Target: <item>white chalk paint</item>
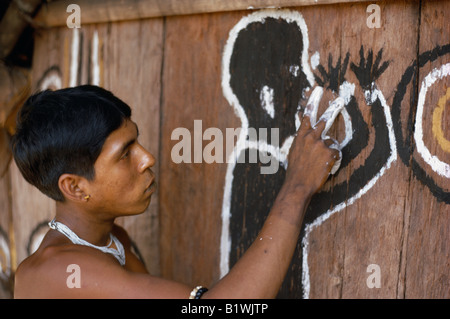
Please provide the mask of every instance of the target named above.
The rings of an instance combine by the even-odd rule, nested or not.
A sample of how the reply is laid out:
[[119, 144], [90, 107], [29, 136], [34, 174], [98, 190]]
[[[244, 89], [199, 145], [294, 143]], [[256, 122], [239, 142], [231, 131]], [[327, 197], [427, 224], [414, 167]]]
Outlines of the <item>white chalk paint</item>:
[[[339, 143], [339, 150], [342, 150], [351, 140], [353, 136], [353, 131], [351, 119], [346, 108], [343, 108], [340, 113], [343, 117], [345, 126], [345, 137], [343, 141]], [[344, 104], [347, 106], [351, 99], [354, 95], [355, 88], [355, 84], [346, 81], [339, 87], [339, 96], [344, 99]]]
[[336, 160], [331, 169], [330, 174], [334, 175], [340, 167], [342, 160], [342, 152], [339, 143], [335, 140], [326, 135], [333, 124], [337, 116], [344, 108], [344, 100], [342, 97], [338, 97], [338, 98], [331, 102], [329, 107], [327, 109], [322, 115], [318, 122], [325, 121], [326, 123], [325, 127], [320, 137], [324, 140], [329, 139], [333, 140], [333, 144], [329, 147], [339, 151], [339, 158]]
[[310, 288], [310, 281], [308, 260], [309, 244], [309, 236], [312, 231], [323, 223], [336, 213], [351, 205], [369, 191], [392, 164], [397, 158], [396, 142], [390, 110], [381, 91], [377, 89], [375, 84], [373, 82], [371, 90], [367, 90], [365, 94], [368, 104], [372, 104], [378, 99], [380, 100], [384, 113], [389, 137], [390, 151], [390, 155], [386, 163], [376, 175], [357, 193], [346, 201], [341, 203], [329, 210], [324, 214], [321, 215], [305, 227], [305, 234], [302, 240], [302, 254], [303, 258], [302, 269], [302, 282], [304, 290], [304, 295], [302, 296], [306, 299], [309, 298]]
[[[342, 159], [342, 154], [341, 150], [350, 142], [353, 136], [353, 132], [351, 119], [345, 107], [350, 102], [351, 98], [354, 94], [355, 85], [346, 81], [339, 87], [339, 97], [329, 103], [330, 105], [318, 121], [326, 121], [326, 125], [322, 135], [322, 139], [331, 139], [327, 134], [339, 113], [343, 116], [345, 127], [345, 139], [340, 143], [332, 138], [334, 143], [329, 147], [339, 151], [340, 156], [333, 166], [330, 173], [335, 174], [341, 165]], [[315, 87], [308, 100], [305, 110], [305, 115], [309, 116], [311, 121], [311, 125], [314, 126], [317, 124], [317, 116], [319, 105], [323, 95], [323, 88], [319, 86]]]
[[95, 85], [99, 86], [100, 84], [100, 76], [99, 55], [99, 41], [98, 32], [96, 29], [93, 34], [92, 43], [92, 52], [91, 56], [92, 70], [92, 84]]
[[446, 63], [439, 68], [434, 69], [423, 79], [418, 99], [414, 137], [418, 152], [429, 166], [431, 167], [433, 171], [446, 178], [450, 178], [450, 165], [447, 163], [441, 160], [436, 156], [431, 154], [431, 153], [424, 143], [423, 138], [423, 114], [426, 96], [428, 89], [438, 80], [442, 79], [450, 74], [450, 63]]
[[317, 50], [311, 57], [311, 67], [314, 71], [320, 63], [320, 54]]
[[80, 37], [78, 28], [73, 28], [72, 36], [71, 55], [70, 73], [69, 84], [70, 87], [73, 87], [77, 85], [78, 73], [79, 50], [79, 39]]
[[4, 238], [2, 233], [0, 233], [0, 279], [6, 282], [10, 279], [11, 271], [11, 264], [10, 249], [8, 243], [8, 239]]
[[262, 107], [269, 116], [273, 119], [275, 115], [275, 110], [273, 102], [273, 96], [274, 92], [273, 88], [271, 88], [265, 85], [261, 90], [260, 93], [260, 99], [261, 105]]
[[323, 140], [324, 139], [328, 139], [327, 133], [333, 124], [337, 116], [342, 110], [344, 107], [344, 99], [340, 97], [339, 97], [332, 101], [327, 109], [321, 116], [318, 122], [324, 121], [326, 124], [321, 136]]
[[323, 88], [319, 86], [315, 87], [308, 100], [307, 105], [305, 109], [304, 115], [309, 117], [310, 119], [311, 125], [314, 126], [317, 122], [317, 114], [319, 106], [323, 93]]
[[45, 77], [41, 82], [40, 85], [39, 90], [41, 91], [45, 90], [49, 88], [54, 89], [61, 89], [62, 87], [62, 81], [58, 71], [54, 70], [51, 70]]
[[293, 76], [298, 77], [300, 73], [299, 70], [300, 72], [300, 66], [298, 65], [292, 65], [289, 67], [289, 71]]

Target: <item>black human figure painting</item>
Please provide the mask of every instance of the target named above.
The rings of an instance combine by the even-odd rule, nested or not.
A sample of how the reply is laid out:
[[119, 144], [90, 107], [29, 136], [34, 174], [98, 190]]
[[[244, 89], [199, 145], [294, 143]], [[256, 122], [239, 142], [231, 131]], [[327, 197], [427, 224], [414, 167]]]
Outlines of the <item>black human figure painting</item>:
[[[232, 75], [230, 85], [242, 106], [248, 121], [248, 127], [257, 129], [264, 128], [279, 128], [279, 142], [281, 143], [296, 133], [295, 117], [298, 110], [303, 90], [311, 86], [300, 65], [303, 43], [302, 34], [297, 25], [286, 21], [269, 17], [263, 22], [256, 22], [240, 32], [236, 40], [230, 62], [230, 71]], [[255, 238], [264, 221], [281, 186], [285, 176], [285, 170], [280, 163], [278, 168], [274, 174], [260, 174], [261, 163], [250, 163], [244, 161], [236, 164], [233, 174], [231, 205], [232, 218], [230, 225], [230, 232], [232, 240], [232, 246], [229, 263], [234, 264]], [[249, 148], [245, 148], [239, 155], [249, 160]], [[272, 141], [272, 137], [268, 133], [267, 142]], [[269, 95], [269, 97], [264, 99], [264, 95]], [[261, 212], [256, 215], [252, 212]]]
[[[221, 274], [225, 275], [228, 270], [254, 241], [283, 183], [290, 144], [296, 131], [301, 124], [297, 114], [309, 103], [317, 104], [319, 99], [306, 101], [305, 92], [311, 90], [318, 92], [329, 90], [346, 100], [342, 114], [346, 113], [346, 139], [339, 144], [343, 157], [341, 168], [345, 167], [368, 145], [369, 129], [361, 114], [360, 107], [370, 108], [375, 144], [372, 151], [361, 166], [353, 172], [349, 179], [335, 186], [331, 190], [321, 192], [314, 196], [306, 214], [300, 240], [284, 285], [281, 290], [279, 297], [307, 297], [309, 292], [309, 273], [303, 262], [309, 233], [313, 227], [317, 227], [332, 214], [351, 204], [367, 192], [396, 158], [395, 140], [389, 109], [383, 96], [376, 86], [375, 81], [388, 67], [389, 61], [382, 61], [382, 51], [374, 53], [361, 47], [359, 61], [355, 63], [349, 63], [349, 54], [333, 63], [331, 54], [328, 59], [328, 70], [320, 64], [314, 75], [308, 63], [307, 51], [309, 42], [306, 25], [300, 13], [286, 10], [276, 11], [264, 10], [245, 17], [230, 32], [230, 37], [224, 50], [222, 87], [225, 96], [241, 120], [244, 135], [247, 128], [279, 128], [279, 142], [277, 147], [272, 147], [272, 154], [280, 163], [275, 174], [261, 174], [262, 163], [248, 163], [248, 159], [252, 148], [238, 142], [233, 155], [235, 160], [229, 163], [226, 179], [222, 212], [221, 263]], [[359, 106], [354, 96], [355, 85], [346, 81], [345, 77], [348, 67], [354, 72], [366, 97], [366, 105]], [[257, 144], [270, 144], [272, 140], [268, 139]], [[248, 136], [241, 136], [241, 142], [246, 140]], [[254, 146], [261, 152], [264, 147]]]

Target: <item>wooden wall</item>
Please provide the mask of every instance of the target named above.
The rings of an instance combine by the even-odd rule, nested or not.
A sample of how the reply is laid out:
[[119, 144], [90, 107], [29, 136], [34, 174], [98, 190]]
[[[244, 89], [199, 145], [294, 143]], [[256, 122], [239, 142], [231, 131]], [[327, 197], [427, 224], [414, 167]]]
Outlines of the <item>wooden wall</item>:
[[[189, 130], [194, 144], [194, 120], [201, 120], [202, 132], [209, 128], [219, 128], [225, 134], [227, 128], [240, 128], [247, 118], [250, 127], [278, 127], [282, 133], [281, 147], [295, 129], [294, 107], [304, 105], [314, 90], [324, 89], [319, 108], [319, 116], [331, 101], [340, 96], [346, 98], [345, 113], [339, 117], [330, 134], [342, 142], [347, 137], [348, 142], [342, 150], [344, 158], [340, 169], [313, 199], [307, 213], [299, 244], [279, 297], [288, 298], [449, 298], [450, 206], [449, 92], [450, 72], [450, 29], [446, 15], [450, 10], [449, 1], [380, 1], [380, 28], [368, 28], [368, 3], [356, 3], [295, 7], [283, 10], [243, 11], [185, 15], [129, 21], [82, 25], [80, 29], [57, 27], [36, 32], [32, 80], [33, 89], [65, 87], [86, 83], [97, 84], [111, 90], [130, 105], [141, 132], [140, 140], [158, 159], [155, 169], [160, 189], [145, 214], [120, 221], [133, 237], [137, 249], [151, 273], [193, 285], [212, 285], [226, 271], [228, 258], [232, 265], [256, 235], [283, 180], [285, 170], [281, 165], [276, 174], [259, 175], [260, 163], [227, 163], [228, 155], [224, 147], [223, 163], [175, 163], [170, 153], [178, 141], [171, 138], [174, 130], [181, 127]], [[9, 170], [0, 181], [0, 245], [1, 271], [13, 270], [30, 252], [46, 229], [45, 224], [54, 214], [54, 204], [25, 182], [12, 163]], [[275, 96], [284, 95], [284, 103], [274, 97], [274, 118], [261, 107], [262, 85], [272, 88]], [[379, 265], [381, 288], [368, 288], [372, 273], [368, 265]], [[297, 58], [298, 64], [289, 64], [280, 51]], [[231, 60], [228, 81], [223, 66]], [[250, 151], [236, 146], [235, 152], [243, 154]], [[203, 140], [202, 149], [211, 141]], [[232, 250], [227, 247], [228, 233]], [[278, 68], [281, 74], [270, 75]]]

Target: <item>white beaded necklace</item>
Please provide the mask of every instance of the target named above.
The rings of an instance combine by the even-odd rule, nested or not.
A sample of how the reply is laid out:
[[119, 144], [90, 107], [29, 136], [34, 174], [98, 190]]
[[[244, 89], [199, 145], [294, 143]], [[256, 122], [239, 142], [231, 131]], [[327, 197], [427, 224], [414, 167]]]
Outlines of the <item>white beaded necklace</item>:
[[[106, 253], [112, 254], [119, 262], [122, 266], [125, 265], [125, 252], [123, 246], [119, 240], [110, 232], [110, 243], [106, 246], [97, 246], [90, 243], [82, 239], [75, 234], [70, 228], [60, 222], [56, 222], [54, 218], [49, 224], [48, 224], [50, 228], [58, 231], [64, 235], [69, 239], [75, 244], [82, 245], [94, 248]], [[113, 241], [117, 249], [110, 247]]]

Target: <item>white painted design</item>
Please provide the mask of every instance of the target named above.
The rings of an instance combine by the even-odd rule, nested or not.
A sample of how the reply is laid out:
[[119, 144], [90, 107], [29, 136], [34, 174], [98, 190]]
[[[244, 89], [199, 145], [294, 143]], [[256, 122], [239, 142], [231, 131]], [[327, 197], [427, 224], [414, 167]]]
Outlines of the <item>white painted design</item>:
[[414, 137], [418, 151], [427, 164], [431, 167], [433, 171], [446, 178], [450, 178], [450, 165], [441, 160], [436, 156], [431, 154], [429, 150], [424, 143], [423, 138], [423, 113], [427, 91], [436, 81], [442, 79], [450, 74], [450, 63], [446, 63], [439, 68], [434, 69], [423, 79], [418, 99], [417, 111], [416, 116]]
[[51, 70], [40, 83], [39, 90], [42, 91], [50, 88], [53, 89], [61, 89], [62, 87], [62, 83], [61, 78], [57, 70]]
[[269, 116], [273, 119], [275, 115], [275, 111], [273, 102], [273, 98], [274, 90], [265, 85], [261, 90], [260, 93], [260, 97], [261, 105], [262, 107]]
[[289, 71], [293, 76], [298, 77], [300, 73], [299, 70], [300, 72], [300, 66], [298, 65], [292, 65], [289, 67]]
[[311, 67], [314, 71], [320, 63], [320, 54], [317, 50], [311, 57]]
[[92, 68], [92, 84], [95, 85], [99, 86], [100, 84], [100, 76], [99, 55], [99, 41], [98, 32], [96, 29], [93, 34], [92, 43], [92, 52], [91, 56]]
[[326, 121], [326, 125], [321, 137], [324, 139], [330, 139], [327, 133], [333, 124], [338, 114], [342, 114], [345, 125], [345, 139], [340, 143], [332, 138], [334, 143], [330, 147], [339, 151], [340, 155], [339, 159], [335, 163], [331, 170], [330, 174], [335, 174], [341, 165], [342, 159], [342, 154], [341, 150], [351, 141], [353, 135], [351, 119], [347, 111], [344, 106], [348, 104], [354, 93], [355, 85], [346, 81], [339, 87], [339, 97], [332, 101], [327, 109], [317, 122], [317, 116], [319, 105], [323, 95], [323, 88], [319, 86], [315, 87], [309, 98], [304, 114], [310, 117], [311, 124], [313, 127], [320, 121]]
[[393, 125], [389, 106], [387, 104], [382, 92], [376, 88], [375, 83], [372, 84], [372, 89], [365, 92], [366, 99], [366, 103], [370, 105], [374, 103], [378, 98], [381, 103], [386, 120], [389, 138], [390, 150], [390, 155], [386, 163], [376, 175], [362, 188], [353, 196], [344, 202], [339, 204], [318, 217], [312, 222], [305, 227], [305, 234], [302, 240], [302, 254], [303, 258], [302, 271], [302, 282], [304, 290], [303, 298], [309, 298], [310, 288], [310, 281], [308, 260], [309, 244], [309, 235], [313, 230], [325, 222], [328, 218], [350, 205], [351, 205], [373, 187], [380, 177], [384, 175], [385, 171], [390, 168], [392, 164], [397, 158], [397, 152], [395, 136], [393, 129]]
[[11, 270], [10, 267], [11, 263], [10, 250], [7, 239], [5, 238], [4, 237], [2, 232], [0, 232], [0, 279], [4, 281], [8, 281], [11, 274]]
[[78, 28], [73, 28], [72, 36], [71, 55], [70, 71], [69, 86], [73, 87], [77, 85], [78, 72], [79, 50], [79, 39], [80, 37]]

